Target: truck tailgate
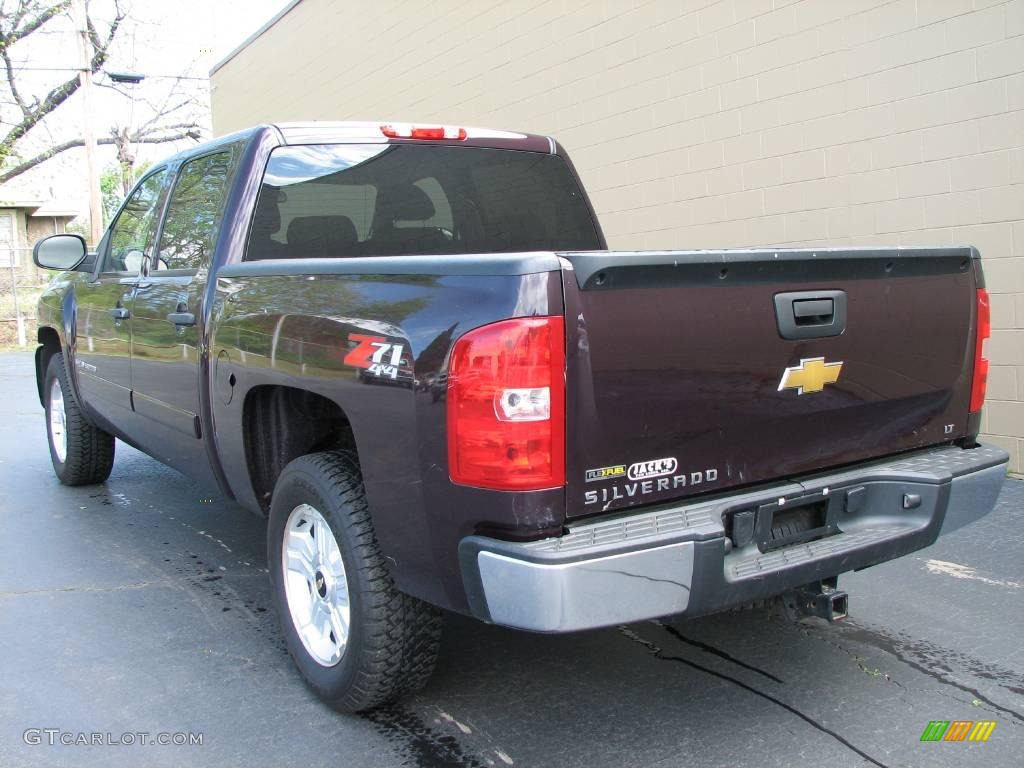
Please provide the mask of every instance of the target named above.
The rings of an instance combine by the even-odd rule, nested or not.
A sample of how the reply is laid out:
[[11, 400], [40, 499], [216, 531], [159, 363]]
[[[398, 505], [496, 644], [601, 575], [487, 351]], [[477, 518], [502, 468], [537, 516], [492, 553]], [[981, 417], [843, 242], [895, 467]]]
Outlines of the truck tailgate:
[[636, 506], [765, 481], [954, 440], [967, 434], [978, 275], [974, 248], [687, 252], [562, 253], [567, 335], [567, 514], [573, 516]]

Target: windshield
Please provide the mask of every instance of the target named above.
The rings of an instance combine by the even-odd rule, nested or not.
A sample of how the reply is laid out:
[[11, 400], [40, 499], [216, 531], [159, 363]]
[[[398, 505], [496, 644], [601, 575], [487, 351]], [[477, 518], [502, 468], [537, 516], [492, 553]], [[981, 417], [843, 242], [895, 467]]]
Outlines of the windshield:
[[464, 147], [373, 144], [369, 145], [325, 145], [280, 147], [273, 151], [264, 176], [248, 244], [246, 260], [383, 255], [449, 254], [549, 250], [591, 250], [601, 248], [599, 236], [583, 194], [564, 160], [558, 156], [524, 151]]

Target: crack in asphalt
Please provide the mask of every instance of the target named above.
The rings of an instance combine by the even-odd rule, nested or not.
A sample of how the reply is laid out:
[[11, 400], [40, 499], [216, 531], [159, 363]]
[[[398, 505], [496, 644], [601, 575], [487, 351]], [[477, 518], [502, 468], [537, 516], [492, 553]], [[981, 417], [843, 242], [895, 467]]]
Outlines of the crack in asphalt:
[[656, 620], [653, 623], [661, 627], [680, 641], [723, 659], [743, 668], [763, 676], [779, 684], [784, 684], [783, 680], [771, 673], [737, 659], [728, 653], [705, 643], [685, 637], [679, 630], [672, 626]]
[[[846, 624], [851, 629], [844, 629], [842, 634], [846, 639], [862, 642], [890, 654], [903, 663], [933, 679], [941, 683], [957, 689], [984, 703], [987, 707], [1003, 713], [1023, 723], [1024, 715], [1013, 709], [997, 704], [976, 689], [950, 678], [952, 671], [946, 667], [938, 668], [926, 666], [923, 662], [925, 656], [922, 647], [939, 656], [952, 654], [923, 641], [916, 641], [918, 648], [900, 639], [886, 635], [878, 630], [851, 623]], [[1001, 687], [1014, 691], [1013, 687], [1004, 685], [995, 677], [990, 674], [982, 676], [993, 680]], [[916, 651], [920, 660], [916, 660], [910, 655]]]
[[876, 678], [880, 675], [886, 682], [906, 691], [906, 687], [901, 683], [891, 674], [887, 672], [882, 672], [878, 669], [871, 670], [864, 662], [862, 657], [858, 656], [854, 651], [838, 642], [829, 639], [825, 637], [818, 637], [822, 640], [851, 658], [853, 662], [861, 671], [870, 676]]
[[[870, 671], [863, 662], [861, 657], [853, 650], [832, 638], [831, 634], [814, 631], [816, 628], [785, 618], [780, 622], [776, 616], [769, 619], [774, 623], [793, 626], [803, 637], [821, 641], [835, 648], [851, 658], [856, 666], [871, 677], [878, 677]], [[906, 687], [891, 674], [887, 673], [881, 673], [887, 682], [905, 691]], [[843, 620], [844, 624], [849, 623], [849, 618]], [[875, 673], [881, 671], [876, 669]]]
[[0, 592], [0, 597], [18, 596], [39, 594], [103, 592], [112, 592], [143, 589], [152, 586], [176, 586], [172, 580], [153, 580], [143, 582], [107, 587], [74, 586], [68, 587], [58, 587], [47, 589], [16, 591], [8, 591]]
[[829, 736], [878, 768], [889, 768], [884, 764], [854, 745], [841, 735], [792, 706], [735, 678], [679, 656], [667, 656], [662, 649], [654, 643], [641, 637], [627, 627], [619, 625], [618, 630], [628, 639], [644, 647], [658, 660], [677, 662], [697, 670], [731, 683], [771, 702], [788, 711], [821, 732]]

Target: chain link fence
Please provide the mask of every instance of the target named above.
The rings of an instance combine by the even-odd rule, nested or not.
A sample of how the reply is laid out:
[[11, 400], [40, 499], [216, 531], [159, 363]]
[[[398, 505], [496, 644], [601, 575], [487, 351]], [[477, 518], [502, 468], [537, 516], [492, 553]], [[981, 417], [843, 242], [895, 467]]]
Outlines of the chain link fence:
[[36, 338], [36, 305], [40, 295], [53, 275], [33, 265], [31, 248], [0, 248], [0, 348], [19, 348], [34, 347]]

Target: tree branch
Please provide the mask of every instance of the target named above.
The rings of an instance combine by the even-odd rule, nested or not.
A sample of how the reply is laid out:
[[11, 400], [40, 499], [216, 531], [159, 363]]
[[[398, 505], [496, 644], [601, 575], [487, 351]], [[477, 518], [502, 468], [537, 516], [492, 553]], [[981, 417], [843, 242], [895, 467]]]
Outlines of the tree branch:
[[4, 183], [55, 156], [69, 149], [76, 147], [84, 146], [84, 140], [80, 139], [76, 139], [54, 146], [30, 159], [25, 161], [10, 169], [0, 174], [0, 184]]
[[86, 20], [86, 31], [90, 42], [94, 49], [98, 50], [103, 47], [103, 43], [91, 19], [87, 15]]
[[77, 91], [80, 85], [79, 77], [75, 76], [50, 91], [42, 102], [35, 107], [18, 122], [8, 133], [0, 143], [0, 151], [5, 154], [11, 150], [14, 144], [47, 115], [55, 109]]
[[197, 129], [188, 130], [174, 134], [161, 136], [148, 136], [133, 138], [131, 143], [156, 144], [189, 139], [198, 142], [203, 138]]
[[65, 0], [43, 10], [39, 15], [28, 21], [25, 25], [17, 28], [26, 10], [24, 4], [19, 6], [19, 12], [15, 16], [15, 20], [10, 31], [0, 38], [0, 51], [5, 51], [20, 40], [27, 36], [56, 16], [63, 14], [70, 8], [70, 0]]
[[194, 122], [181, 123], [161, 125], [151, 128], [141, 129], [137, 131], [131, 141], [136, 142], [142, 138], [150, 135], [155, 132], [160, 131], [177, 130], [182, 129], [188, 131], [195, 132], [198, 136], [198, 130], [199, 126]]
[[94, 53], [90, 63], [91, 72], [95, 74], [102, 68], [106, 61], [109, 48], [121, 24], [126, 17], [126, 12], [122, 10], [119, 1], [115, 0], [115, 16], [110, 25], [106, 39], [99, 45], [99, 38], [90, 18], [86, 18], [87, 29], [94, 48]]
[[167, 106], [174, 94], [173, 90], [164, 101], [162, 105], [158, 107], [147, 101], [143, 102], [151, 109], [153, 116], [140, 127], [139, 132], [144, 134], [157, 122], [162, 119], [193, 103], [194, 99], [190, 97], [172, 107]]
[[[27, 6], [28, 0], [18, 0], [15, 10], [11, 14], [6, 14], [1, 4], [0, 7], [0, 20], [5, 20], [10, 16], [10, 33], [4, 27], [0, 26], [0, 46], [6, 51], [8, 35], [18, 28], [28, 9]], [[0, 0], [0, 4], [4, 1]]]
[[[11, 152], [15, 143], [21, 139], [24, 135], [77, 91], [80, 86], [80, 77], [74, 76], [50, 91], [42, 102], [32, 108], [8, 133], [0, 142], [0, 160]], [[100, 46], [96, 46], [90, 62], [90, 70], [94, 73], [100, 70], [106, 61], [109, 47], [125, 15], [118, 2], [115, 2], [116, 14], [110, 25], [107, 36]], [[91, 28], [91, 21], [87, 21], [87, 25]], [[96, 35], [94, 28], [90, 36]]]
[[[59, 154], [71, 149], [84, 146], [84, 140], [79, 138], [55, 146], [35, 156], [0, 174], [0, 185], [26, 172]], [[198, 141], [201, 137], [198, 130], [194, 129], [163, 136], [137, 136], [131, 138], [132, 143], [155, 144], [177, 141], [188, 139]], [[97, 145], [113, 145], [117, 143], [114, 137], [97, 139]]]
[[16, 9], [12, 15], [11, 30], [17, 29], [28, 10], [28, 4], [29, 0], [18, 0]]
[[21, 110], [23, 116], [28, 112], [28, 108], [22, 98], [17, 88], [12, 63], [10, 58], [6, 50], [0, 50], [0, 56], [2, 56], [4, 62], [8, 84], [15, 102]]

